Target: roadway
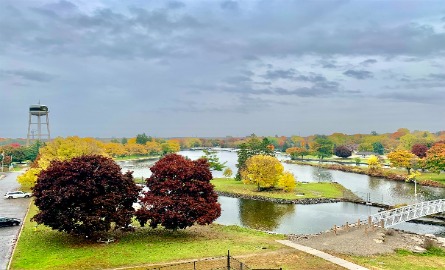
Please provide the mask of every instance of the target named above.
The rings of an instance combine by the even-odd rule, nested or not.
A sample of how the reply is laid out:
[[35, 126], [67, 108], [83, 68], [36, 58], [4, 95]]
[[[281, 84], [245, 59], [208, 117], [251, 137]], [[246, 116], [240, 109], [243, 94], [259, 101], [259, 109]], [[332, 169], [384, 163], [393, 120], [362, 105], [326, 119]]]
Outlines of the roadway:
[[[5, 199], [4, 196], [7, 191], [12, 191], [21, 189], [19, 185], [16, 180], [17, 176], [23, 172], [11, 172], [7, 173], [5, 178], [0, 179], [0, 216], [18, 218], [23, 221], [27, 211], [30, 201], [30, 199], [21, 198], [17, 199]], [[17, 240], [18, 234], [20, 230], [21, 226], [14, 226], [10, 227], [0, 227], [0, 269], [6, 269], [11, 256], [13, 248]]]

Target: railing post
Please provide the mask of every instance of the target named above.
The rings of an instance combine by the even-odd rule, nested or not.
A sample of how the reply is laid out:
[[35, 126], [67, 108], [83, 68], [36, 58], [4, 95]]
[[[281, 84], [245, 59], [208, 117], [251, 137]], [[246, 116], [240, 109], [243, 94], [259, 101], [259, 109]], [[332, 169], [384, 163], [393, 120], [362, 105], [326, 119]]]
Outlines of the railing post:
[[230, 270], [230, 252], [228, 249], [227, 258], [227, 270]]

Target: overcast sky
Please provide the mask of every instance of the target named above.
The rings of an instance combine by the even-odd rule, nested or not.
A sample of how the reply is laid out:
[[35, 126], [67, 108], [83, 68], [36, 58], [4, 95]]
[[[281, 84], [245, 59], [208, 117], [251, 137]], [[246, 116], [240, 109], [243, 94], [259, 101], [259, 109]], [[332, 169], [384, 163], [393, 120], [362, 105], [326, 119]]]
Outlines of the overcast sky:
[[56, 1], [45, 0], [0, 0], [0, 137], [26, 137], [29, 105], [40, 102], [48, 106], [52, 136], [132, 137], [139, 133], [160, 137], [189, 136], [244, 136], [253, 133], [260, 135], [308, 135], [312, 134], [390, 132], [402, 127], [414, 130], [445, 131], [445, 2], [441, 0], [393, 0], [255, 1], [251, 0], [229, 1], [81, 0]]

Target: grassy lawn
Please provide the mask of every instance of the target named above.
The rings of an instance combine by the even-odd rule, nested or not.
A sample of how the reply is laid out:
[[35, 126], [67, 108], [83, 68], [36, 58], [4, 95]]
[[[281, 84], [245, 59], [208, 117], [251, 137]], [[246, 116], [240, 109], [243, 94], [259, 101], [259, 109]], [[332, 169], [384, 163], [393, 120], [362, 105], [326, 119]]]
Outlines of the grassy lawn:
[[302, 269], [343, 269], [323, 260], [279, 244], [274, 240], [285, 239], [285, 235], [274, 235], [235, 226], [224, 226], [215, 224], [207, 226], [194, 226], [185, 230], [174, 232], [161, 229], [137, 228], [135, 232], [122, 235], [115, 243], [107, 244], [88, 242], [76, 237], [52, 230], [42, 225], [35, 229], [35, 223], [29, 220], [36, 213], [37, 209], [33, 204], [28, 215], [12, 261], [11, 269], [101, 269], [123, 267], [128, 267], [132, 269], [152, 269], [147, 267], [162, 263], [213, 257], [225, 256], [228, 250], [241, 261], [257, 268], [276, 267], [283, 266], [286, 270]]
[[[333, 183], [297, 183], [296, 192], [285, 192], [277, 190], [275, 191], [265, 191], [257, 192], [257, 185], [245, 184], [241, 181], [238, 181], [232, 178], [216, 178], [211, 181], [217, 191], [226, 192], [236, 194], [254, 196], [261, 196], [270, 198], [287, 199], [292, 200], [306, 198], [342, 198], [345, 190], [345, 188], [339, 184]], [[296, 194], [298, 193], [305, 193], [301, 196]]]
[[401, 269], [420, 270], [437, 269], [445, 269], [445, 251], [438, 249], [433, 249], [423, 254], [416, 254], [409, 251], [401, 250], [395, 253], [386, 255], [374, 256], [366, 257], [344, 256], [340, 256], [345, 259], [371, 269], [392, 269], [396, 270]]
[[438, 174], [436, 173], [431, 173], [423, 172], [425, 173], [421, 173], [421, 174], [418, 178], [420, 181], [425, 180], [430, 180], [442, 183], [443, 184], [445, 184], [445, 174], [443, 173]]

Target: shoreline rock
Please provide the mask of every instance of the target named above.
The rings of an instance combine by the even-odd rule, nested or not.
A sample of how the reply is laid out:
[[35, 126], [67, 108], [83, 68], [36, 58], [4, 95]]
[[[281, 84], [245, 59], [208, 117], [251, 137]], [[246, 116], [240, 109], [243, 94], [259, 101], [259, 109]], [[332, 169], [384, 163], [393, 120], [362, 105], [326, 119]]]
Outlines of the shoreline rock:
[[[272, 198], [260, 196], [240, 194], [235, 193], [231, 193], [219, 191], [216, 191], [217, 194], [223, 196], [235, 198], [248, 199], [261, 201], [265, 201], [283, 204], [303, 204], [307, 205], [311, 204], [330, 203], [349, 201], [349, 200], [342, 199], [324, 198], [308, 198], [296, 199], [292, 200], [290, 199]], [[356, 203], [360, 203], [362, 202], [358, 202]]]

